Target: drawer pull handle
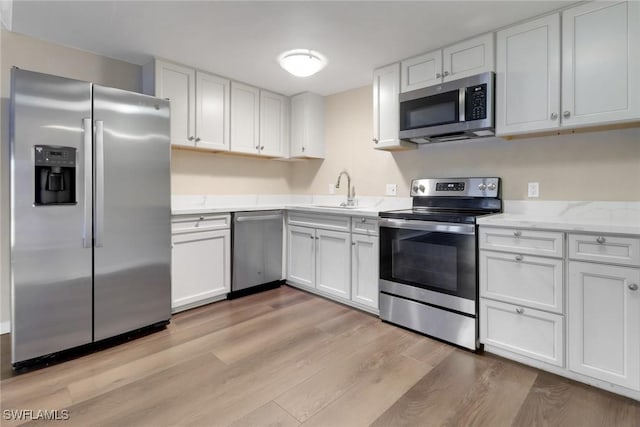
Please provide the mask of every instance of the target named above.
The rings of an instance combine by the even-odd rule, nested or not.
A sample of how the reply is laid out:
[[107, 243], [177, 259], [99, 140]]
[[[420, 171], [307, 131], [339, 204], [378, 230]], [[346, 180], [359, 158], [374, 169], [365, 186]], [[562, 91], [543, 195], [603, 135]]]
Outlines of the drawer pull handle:
[[514, 231], [513, 235], [516, 237], [520, 237], [522, 235], [521, 231], [517, 230], [515, 231]]
[[638, 289], [638, 284], [633, 283], [628, 285], [628, 288], [633, 291], [637, 291]]
[[518, 262], [523, 260], [523, 256], [521, 255], [516, 255], [515, 258], [516, 262], [517, 260]]
[[515, 309], [516, 313], [521, 314], [525, 313], [524, 312], [524, 309], [519, 307]]
[[361, 220], [362, 223], [366, 223], [366, 218], [364, 217], [362, 217]]
[[314, 236], [310, 236], [310, 239], [314, 240], [316, 238]]
[[206, 218], [204, 216], [200, 216], [199, 218], [200, 220], [204, 220]]
[[604, 244], [606, 241], [606, 239], [602, 236], [598, 236], [596, 240], [598, 244]]

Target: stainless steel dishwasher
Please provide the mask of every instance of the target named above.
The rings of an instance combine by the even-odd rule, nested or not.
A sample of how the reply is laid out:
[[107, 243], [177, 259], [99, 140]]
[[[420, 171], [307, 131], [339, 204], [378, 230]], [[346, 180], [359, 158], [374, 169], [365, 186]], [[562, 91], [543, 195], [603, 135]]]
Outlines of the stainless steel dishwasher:
[[232, 278], [230, 298], [237, 297], [267, 289], [279, 286], [282, 282], [283, 224], [283, 213], [280, 209], [271, 211], [237, 212], [232, 214]]

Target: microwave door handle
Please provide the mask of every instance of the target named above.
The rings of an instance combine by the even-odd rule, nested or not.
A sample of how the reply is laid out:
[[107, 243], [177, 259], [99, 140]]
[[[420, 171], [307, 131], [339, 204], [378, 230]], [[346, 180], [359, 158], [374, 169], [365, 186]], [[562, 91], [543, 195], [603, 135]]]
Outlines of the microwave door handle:
[[466, 99], [466, 88], [460, 88], [459, 91], [459, 122], [461, 123], [465, 122]]

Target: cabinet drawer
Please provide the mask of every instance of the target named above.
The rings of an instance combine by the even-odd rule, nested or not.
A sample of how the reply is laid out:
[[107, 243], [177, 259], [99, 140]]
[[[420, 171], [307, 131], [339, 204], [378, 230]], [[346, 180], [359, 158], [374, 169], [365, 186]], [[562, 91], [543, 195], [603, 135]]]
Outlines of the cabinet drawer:
[[210, 214], [203, 214], [201, 215], [180, 215], [172, 217], [171, 224], [172, 234], [189, 233], [194, 232], [226, 229], [230, 227], [230, 215], [226, 214], [222, 215], [218, 214], [214, 215]]
[[332, 215], [317, 215], [299, 212], [289, 212], [287, 223], [290, 225], [318, 228], [332, 230], [350, 232], [350, 219], [348, 216]]
[[636, 266], [640, 266], [640, 238], [630, 237], [623, 237], [600, 235], [574, 234], [569, 234], [569, 258], [576, 260], [594, 261], [606, 263]]
[[558, 366], [564, 366], [563, 329], [563, 316], [515, 305], [488, 300], [483, 298], [480, 304], [480, 334], [482, 343], [493, 346], [534, 359]]
[[536, 231], [527, 229], [509, 228], [502, 228], [480, 227], [479, 238], [479, 247], [482, 249], [488, 249], [526, 254], [547, 256], [560, 258], [563, 257], [563, 232], [558, 232]]
[[378, 218], [356, 217], [351, 217], [351, 229], [353, 233], [365, 234], [370, 235], [378, 235]]
[[480, 289], [481, 297], [485, 297], [562, 314], [563, 310], [563, 260], [538, 257], [534, 256], [486, 251], [480, 251]]

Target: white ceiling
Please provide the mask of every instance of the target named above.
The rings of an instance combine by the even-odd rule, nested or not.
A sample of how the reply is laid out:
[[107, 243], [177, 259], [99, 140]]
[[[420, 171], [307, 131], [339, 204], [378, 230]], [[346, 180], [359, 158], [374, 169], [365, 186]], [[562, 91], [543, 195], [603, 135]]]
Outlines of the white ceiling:
[[[141, 65], [155, 56], [168, 59], [288, 95], [308, 90], [326, 95], [370, 84], [372, 70], [377, 67], [566, 6], [574, 1], [280, 1], [34, 1], [16, 0], [13, 5], [13, 31], [46, 40]], [[328, 58], [328, 66], [315, 76], [304, 78], [293, 77], [279, 67], [275, 58], [282, 52], [294, 48], [308, 48], [320, 51]]]

